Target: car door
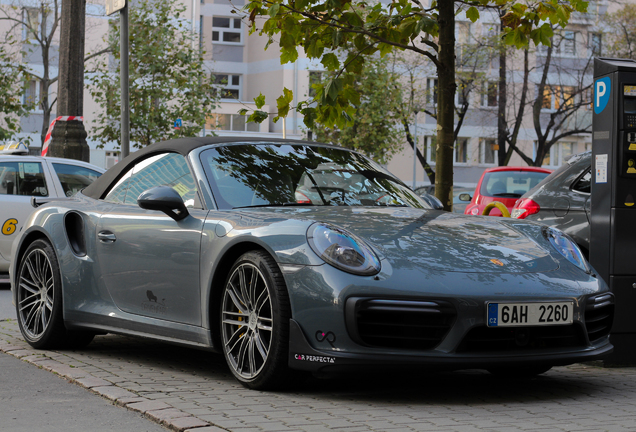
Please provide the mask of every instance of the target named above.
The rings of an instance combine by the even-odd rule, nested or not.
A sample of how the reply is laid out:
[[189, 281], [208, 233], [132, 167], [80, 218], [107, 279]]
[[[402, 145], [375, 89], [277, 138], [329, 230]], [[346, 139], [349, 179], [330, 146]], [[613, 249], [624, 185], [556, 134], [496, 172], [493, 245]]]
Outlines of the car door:
[[0, 162], [0, 256], [0, 273], [8, 271], [8, 266], [11, 259], [11, 249], [13, 241], [19, 232], [25, 220], [34, 210], [30, 202], [32, 196], [42, 197], [55, 196], [55, 190], [51, 187], [52, 180], [46, 166], [39, 161], [32, 161], [8, 160], [3, 158]]
[[[202, 226], [207, 213], [200, 206], [194, 179], [184, 156], [174, 153], [162, 153], [141, 161], [128, 171], [106, 195], [104, 201], [112, 203], [112, 207], [101, 215], [97, 233], [97, 248], [102, 282], [112, 297], [117, 307], [126, 312], [175, 322], [196, 325], [201, 325], [199, 274], [199, 262]], [[137, 205], [137, 198], [144, 190], [161, 185], [169, 185], [180, 194], [189, 210], [190, 216], [178, 222], [162, 212], [142, 209]]]

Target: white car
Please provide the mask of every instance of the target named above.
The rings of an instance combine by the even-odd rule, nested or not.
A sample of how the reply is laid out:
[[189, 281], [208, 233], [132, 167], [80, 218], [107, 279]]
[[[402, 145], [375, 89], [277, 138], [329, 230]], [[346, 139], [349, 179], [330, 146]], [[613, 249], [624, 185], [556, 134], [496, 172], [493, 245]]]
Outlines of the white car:
[[26, 151], [14, 149], [14, 151], [0, 150], [0, 274], [7, 273], [9, 268], [11, 257], [11, 247], [14, 239], [20, 231], [25, 220], [35, 209], [31, 203], [32, 197], [40, 198], [42, 197], [53, 198], [70, 197], [99, 177], [105, 170], [85, 162], [69, 159], [23, 155]]

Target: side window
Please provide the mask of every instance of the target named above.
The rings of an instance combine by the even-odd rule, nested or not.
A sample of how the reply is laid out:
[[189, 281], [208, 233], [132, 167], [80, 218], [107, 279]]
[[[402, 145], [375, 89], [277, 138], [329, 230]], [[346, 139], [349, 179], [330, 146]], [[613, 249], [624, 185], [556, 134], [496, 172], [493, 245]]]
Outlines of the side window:
[[121, 189], [126, 189], [122, 203], [128, 204], [137, 204], [137, 199], [140, 194], [146, 190], [156, 186], [160, 186], [164, 185], [172, 187], [182, 198], [186, 206], [190, 208], [195, 207], [200, 208], [198, 201], [197, 191], [194, 179], [190, 171], [185, 158], [181, 155], [174, 153], [163, 153], [149, 158], [136, 164], [132, 171], [131, 176], [127, 179], [123, 179], [113, 188], [113, 192], [119, 185]]
[[74, 195], [79, 191], [90, 184], [99, 177], [102, 173], [80, 166], [58, 163], [53, 163], [53, 167], [62, 186], [64, 193], [68, 198]]
[[37, 162], [4, 162], [0, 164], [0, 194], [5, 195], [44, 196], [48, 196], [48, 191], [41, 163]]
[[104, 201], [115, 203], [124, 203], [124, 202], [134, 167], [132, 169], [128, 170], [120, 179], [115, 185], [107, 194], [104, 198]]
[[581, 177], [580, 177], [578, 181], [576, 181], [572, 187], [573, 190], [584, 193], [588, 193], [588, 195], [591, 191], [591, 171], [589, 170]]

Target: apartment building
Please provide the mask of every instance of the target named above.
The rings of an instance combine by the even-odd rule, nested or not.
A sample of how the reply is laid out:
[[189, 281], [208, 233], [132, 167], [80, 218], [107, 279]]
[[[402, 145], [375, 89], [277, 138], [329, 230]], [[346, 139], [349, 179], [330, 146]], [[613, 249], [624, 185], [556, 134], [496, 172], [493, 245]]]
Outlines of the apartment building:
[[[294, 64], [280, 64], [279, 51], [275, 43], [265, 49], [267, 38], [249, 34], [247, 22], [235, 11], [244, 5], [244, 0], [192, 0], [184, 3], [191, 28], [198, 34], [200, 46], [206, 51], [206, 66], [214, 75], [222, 95], [221, 103], [210, 115], [202, 134], [214, 133], [225, 136], [305, 138], [312, 133], [305, 126], [301, 115], [292, 110], [284, 121], [273, 122], [276, 98], [287, 88], [294, 93], [293, 105], [310, 95], [310, 82], [321, 70], [321, 65], [301, 55]], [[497, 111], [497, 81], [499, 77], [499, 59], [493, 58], [479, 66], [480, 85], [468, 94], [469, 105], [455, 148], [455, 183], [473, 186], [485, 168], [496, 165]], [[560, 31], [552, 55], [552, 63], [548, 74], [546, 96], [540, 115], [545, 119], [558, 108], [570, 90], [582, 82], [588, 85], [592, 82], [592, 67], [585, 68], [592, 55], [602, 54], [602, 38], [597, 19], [608, 9], [608, 0], [601, 0], [590, 3], [588, 14], [574, 15], [567, 29]], [[479, 22], [473, 23], [460, 13], [457, 17], [458, 71], [461, 67], [462, 47], [498, 29], [499, 18], [484, 11]], [[108, 22], [118, 17], [106, 17], [102, 0], [95, 0], [87, 6], [86, 51], [97, 50], [108, 30]], [[589, 133], [579, 133], [563, 139], [553, 146], [543, 162], [544, 166], [556, 168], [570, 155], [591, 148], [591, 139]], [[118, 152], [113, 144], [99, 150], [90, 135], [97, 106], [86, 90], [84, 114], [91, 150], [91, 162], [109, 168], [118, 158]], [[434, 169], [435, 161], [435, 119], [422, 111], [413, 120], [412, 133], [417, 136], [418, 146]], [[534, 158], [536, 139], [531, 106], [525, 110], [517, 146], [529, 157]], [[404, 148], [388, 164], [388, 169], [410, 184], [413, 177], [413, 152], [406, 142]], [[544, 48], [532, 49], [529, 58], [530, 70], [529, 100], [535, 100], [547, 52]], [[523, 73], [523, 60], [521, 52], [509, 54], [507, 81], [511, 101], [519, 94]], [[253, 99], [262, 93], [268, 104], [263, 109], [270, 113], [270, 118], [261, 124], [247, 123], [246, 117], [239, 114], [241, 108], [255, 109]], [[43, 113], [36, 112], [21, 121], [24, 132], [32, 137], [35, 149], [38, 145]], [[434, 96], [436, 83], [436, 72], [431, 64], [417, 71], [421, 86]], [[580, 128], [587, 122], [591, 125], [591, 111], [584, 107], [570, 124]], [[34, 81], [24, 97], [39, 98], [39, 84]], [[416, 178], [418, 185], [428, 184], [422, 168], [417, 163]], [[24, 59], [34, 68], [40, 67], [36, 54]], [[527, 165], [516, 153], [509, 165]], [[57, 59], [53, 56], [50, 74], [55, 77], [57, 71]], [[427, 109], [434, 112], [434, 97], [430, 97]], [[48, 92], [54, 97], [55, 85]], [[50, 118], [55, 118], [54, 109]]]

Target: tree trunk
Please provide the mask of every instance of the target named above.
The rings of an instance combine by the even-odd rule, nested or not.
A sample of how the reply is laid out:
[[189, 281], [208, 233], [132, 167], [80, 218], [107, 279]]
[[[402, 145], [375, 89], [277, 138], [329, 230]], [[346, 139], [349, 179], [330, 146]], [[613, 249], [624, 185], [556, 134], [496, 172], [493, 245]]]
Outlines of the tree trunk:
[[436, 195], [442, 202], [445, 210], [452, 211], [453, 161], [454, 135], [454, 101], [456, 85], [455, 80], [455, 53], [454, 49], [455, 43], [455, 1], [442, 1], [437, 3], [439, 8], [438, 20], [439, 28], [439, 39], [438, 92], [437, 142], [438, 146], [436, 154]]

